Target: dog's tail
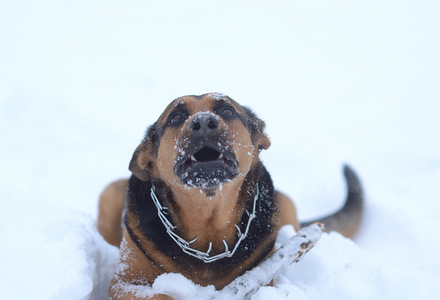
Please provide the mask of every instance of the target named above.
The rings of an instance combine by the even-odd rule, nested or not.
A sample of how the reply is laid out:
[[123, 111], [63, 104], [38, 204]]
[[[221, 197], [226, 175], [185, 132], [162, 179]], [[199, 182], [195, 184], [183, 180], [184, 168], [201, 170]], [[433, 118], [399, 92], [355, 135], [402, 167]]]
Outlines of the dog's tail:
[[329, 216], [313, 221], [301, 223], [301, 227], [303, 227], [316, 222], [324, 223], [326, 232], [332, 231], [336, 231], [347, 237], [352, 237], [357, 231], [360, 226], [362, 220], [364, 201], [363, 189], [360, 181], [356, 173], [348, 165], [344, 165], [343, 171], [347, 186], [347, 197], [344, 206], [337, 212]]

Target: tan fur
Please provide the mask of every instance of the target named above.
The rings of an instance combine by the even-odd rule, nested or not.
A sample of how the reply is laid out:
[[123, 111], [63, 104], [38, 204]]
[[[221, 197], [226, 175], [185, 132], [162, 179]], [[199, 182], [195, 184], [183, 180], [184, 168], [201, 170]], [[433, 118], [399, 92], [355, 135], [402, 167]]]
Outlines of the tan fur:
[[105, 188], [100, 197], [99, 206], [99, 210], [97, 226], [100, 233], [105, 239], [109, 243], [116, 246], [119, 246], [122, 237], [121, 220], [121, 215], [126, 191], [128, 184], [128, 179], [121, 179], [110, 184]]
[[295, 206], [292, 200], [286, 195], [278, 191], [275, 192], [275, 197], [276, 197], [279, 204], [281, 215], [281, 226], [288, 225], [293, 225], [296, 231], [300, 230], [300, 225], [298, 220], [297, 217], [297, 211]]
[[209, 240], [214, 240], [213, 249], [224, 249], [222, 239], [230, 240], [236, 235], [236, 230], [234, 224], [237, 224], [242, 212], [236, 201], [239, 192], [235, 184], [225, 184], [221, 191], [217, 192], [213, 197], [208, 197], [204, 194], [200, 194], [200, 190], [192, 189], [188, 192], [186, 189], [174, 186], [172, 188], [174, 194], [182, 195], [179, 200], [181, 210], [178, 213], [171, 211], [171, 214], [179, 214], [179, 228], [183, 228], [183, 232], [188, 234], [181, 237], [187, 240], [193, 240], [196, 236], [199, 239], [193, 244], [196, 249], [207, 249]]

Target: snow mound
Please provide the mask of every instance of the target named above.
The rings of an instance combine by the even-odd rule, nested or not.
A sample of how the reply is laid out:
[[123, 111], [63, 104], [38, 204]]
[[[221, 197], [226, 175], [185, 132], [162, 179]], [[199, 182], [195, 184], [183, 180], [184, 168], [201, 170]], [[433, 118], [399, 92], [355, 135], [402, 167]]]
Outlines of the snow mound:
[[[2, 238], [0, 245], [3, 254], [0, 259], [1, 268], [0, 275], [0, 299], [27, 299], [32, 289], [33, 299], [106, 299], [110, 280], [116, 268], [119, 252], [117, 248], [106, 243], [97, 231], [94, 219], [87, 214], [74, 214], [49, 217], [36, 214], [26, 214], [23, 222], [23, 217], [13, 216], [8, 223], [3, 223], [0, 231]], [[274, 286], [262, 286], [249, 298], [254, 300], [273, 299], [434, 299], [440, 292], [440, 278], [430, 273], [404, 266], [400, 267], [377, 264], [369, 260], [366, 254], [353, 242], [337, 233], [323, 234], [316, 246], [299, 262], [286, 267], [284, 271], [274, 280]], [[150, 295], [156, 293], [168, 294], [177, 299], [240, 299], [229, 290], [225, 293], [215, 291], [213, 286], [203, 287], [195, 284], [179, 274], [165, 274], [158, 277], [152, 287], [133, 286], [133, 291], [138, 295]], [[292, 226], [284, 226], [279, 233], [276, 246], [278, 248], [296, 234]], [[20, 288], [7, 282], [26, 282], [26, 288]]]
[[[4, 222], [0, 230], [0, 248], [2, 252], [0, 259], [0, 299], [29, 299], [31, 294], [33, 299], [105, 299], [111, 277], [115, 269], [119, 253], [118, 249], [106, 243], [97, 231], [94, 219], [90, 216], [83, 214], [76, 214], [53, 217], [31, 213], [10, 216], [8, 223]], [[22, 288], [10, 282], [23, 284]]]
[[[369, 261], [364, 252], [353, 242], [337, 233], [333, 232], [329, 234], [324, 234], [316, 246], [299, 262], [288, 267], [275, 281], [273, 286], [262, 286], [249, 298], [254, 300], [275, 299], [396, 299], [424, 299], [435, 298], [439, 291], [438, 287], [440, 283], [439, 278], [424, 272], [410, 269], [379, 265]], [[133, 292], [139, 296], [151, 295], [155, 293], [169, 294], [177, 300], [189, 299], [193, 300], [206, 299], [243, 299], [241, 295], [232, 294], [230, 288], [220, 292], [214, 290], [213, 286], [203, 287], [192, 282], [179, 274], [163, 274], [157, 278], [152, 287], [146, 287], [132, 286]], [[276, 246], [278, 248], [296, 234], [292, 226], [286, 226], [281, 229]], [[260, 274], [254, 273], [256, 280]]]

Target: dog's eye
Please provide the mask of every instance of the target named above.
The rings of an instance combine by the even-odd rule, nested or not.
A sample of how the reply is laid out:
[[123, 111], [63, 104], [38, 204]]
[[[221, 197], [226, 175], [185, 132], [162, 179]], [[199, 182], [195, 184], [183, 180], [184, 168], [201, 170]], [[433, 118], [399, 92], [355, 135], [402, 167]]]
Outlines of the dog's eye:
[[183, 119], [183, 116], [181, 114], [177, 113], [174, 114], [170, 117], [169, 122], [171, 124], [176, 124], [180, 123]]
[[231, 117], [235, 115], [235, 111], [231, 108], [229, 107], [227, 107], [223, 109], [222, 114], [225, 117]]

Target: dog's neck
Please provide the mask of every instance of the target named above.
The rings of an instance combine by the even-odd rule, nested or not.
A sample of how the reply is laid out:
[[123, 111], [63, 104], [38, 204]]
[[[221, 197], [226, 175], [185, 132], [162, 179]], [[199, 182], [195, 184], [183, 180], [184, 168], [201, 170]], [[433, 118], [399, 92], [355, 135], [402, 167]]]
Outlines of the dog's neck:
[[243, 179], [226, 183], [216, 187], [215, 190], [204, 191], [197, 188], [189, 188], [186, 186], [172, 186], [171, 189], [178, 205], [178, 210], [174, 211], [173, 215], [177, 217], [175, 222], [184, 239], [189, 240], [197, 239], [195, 246], [205, 247], [210, 241], [217, 241], [215, 247], [225, 248], [221, 240], [231, 240], [235, 238], [237, 231], [235, 225], [241, 220], [243, 203], [237, 203], [242, 188], [236, 188], [243, 186]]
[[[164, 210], [167, 210], [166, 214], [170, 213], [169, 207], [164, 208], [157, 196], [155, 192], [155, 187], [152, 183], [151, 192], [151, 198], [158, 211], [158, 215], [166, 230], [169, 235], [184, 252], [205, 262], [212, 262], [227, 257], [233, 257], [242, 241], [247, 237], [252, 220], [256, 217], [256, 205], [259, 198], [259, 189], [257, 183], [255, 190], [256, 194], [253, 198], [251, 211], [245, 208], [247, 212], [247, 224], [243, 231], [237, 224], [234, 224], [236, 235], [230, 233], [230, 226], [231, 222], [227, 221], [228, 225], [223, 228], [219, 229], [212, 225], [213, 216], [207, 221], [204, 217], [205, 227], [196, 231], [194, 225], [192, 232], [182, 226], [182, 221], [180, 225], [179, 235], [176, 231], [176, 226], [171, 223], [165, 215]], [[181, 236], [183, 233], [186, 238], [196, 234], [196, 236], [191, 242]], [[202, 247], [207, 247], [206, 251], [192, 247], [192, 244]], [[229, 243], [233, 243], [237, 240], [230, 250]], [[198, 221], [193, 218], [190, 221], [194, 223]], [[243, 201], [240, 209], [243, 211]], [[220, 248], [223, 246], [224, 248], [223, 253]], [[178, 214], [179, 212], [174, 211], [173, 214]], [[238, 211], [238, 206], [233, 210]], [[210, 239], [215, 237], [215, 241]], [[224, 244], [219, 243], [219, 239]], [[236, 199], [242, 199], [241, 196]], [[239, 200], [234, 202], [238, 204]], [[178, 221], [183, 218], [177, 218]], [[168, 202], [170, 204], [174, 201]]]

